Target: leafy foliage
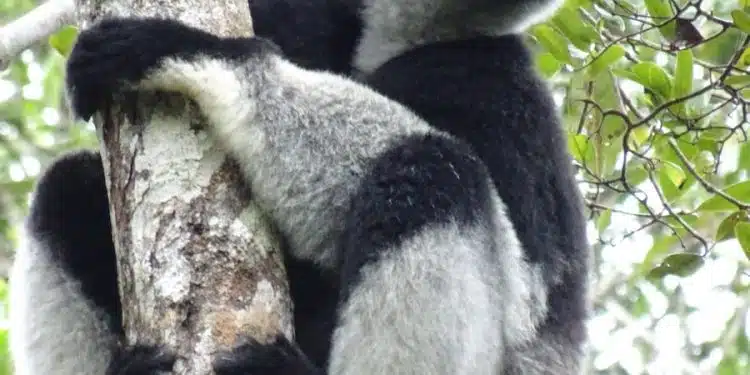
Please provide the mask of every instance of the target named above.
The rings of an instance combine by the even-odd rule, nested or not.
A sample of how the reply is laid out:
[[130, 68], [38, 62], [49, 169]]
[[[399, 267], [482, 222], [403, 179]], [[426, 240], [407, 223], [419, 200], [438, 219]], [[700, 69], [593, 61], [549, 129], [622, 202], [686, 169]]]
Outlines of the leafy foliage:
[[[683, 363], [659, 362], [659, 348], [644, 333], [624, 344], [635, 347], [630, 359], [594, 357], [594, 372], [637, 373], [644, 369], [662, 373], [707, 373], [702, 370], [710, 367], [721, 373], [749, 373], [747, 353], [726, 349], [730, 342], [747, 348], [745, 329], [748, 260], [750, 256], [750, 144], [747, 139], [750, 92], [750, 5], [747, 1], [605, 0], [569, 0], [550, 22], [535, 27], [531, 34], [541, 53], [539, 59], [540, 72], [555, 82], [569, 134], [569, 144], [574, 157], [596, 239], [594, 245], [600, 274], [595, 289], [596, 320], [609, 322], [608, 332], [624, 333], [647, 303], [660, 299], [667, 307], [642, 325], [655, 330], [668, 318], [687, 321], [698, 304], [687, 301], [683, 287], [715, 270], [716, 264], [730, 263], [726, 281], [707, 288], [728, 288], [736, 297], [722, 317], [732, 329], [717, 329], [713, 339], [701, 341], [691, 338], [690, 332], [677, 332], [673, 342]], [[608, 264], [607, 258], [624, 260], [631, 265], [621, 270]], [[612, 318], [612, 304], [629, 313], [627, 318]], [[658, 291], [659, 297], [643, 296], [646, 290]], [[627, 257], [616, 252], [636, 253]]]
[[[74, 126], [67, 118], [62, 98], [62, 76], [64, 57], [54, 49], [64, 52], [71, 47], [77, 30], [67, 28], [51, 38], [49, 43], [42, 43], [24, 52], [16, 58], [8, 69], [0, 72], [0, 369], [0, 375], [13, 374], [8, 352], [7, 295], [7, 278], [13, 251], [18, 241], [20, 225], [27, 209], [28, 195], [42, 167], [63, 151], [75, 148], [96, 146], [96, 139], [91, 127]], [[38, 5], [38, 1], [24, 0], [0, 0], [0, 25], [7, 23]]]

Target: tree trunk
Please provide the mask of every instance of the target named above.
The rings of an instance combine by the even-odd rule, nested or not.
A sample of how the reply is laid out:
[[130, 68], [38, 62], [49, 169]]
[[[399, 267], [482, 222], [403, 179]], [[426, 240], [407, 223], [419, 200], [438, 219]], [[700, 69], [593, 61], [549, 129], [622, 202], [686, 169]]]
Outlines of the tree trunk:
[[[292, 337], [291, 303], [277, 237], [267, 220], [250, 200], [250, 193], [243, 184], [238, 169], [201, 128], [204, 121], [194, 104], [177, 95], [158, 93], [117, 100], [112, 110], [95, 117], [107, 178], [118, 263], [125, 331], [130, 342], [163, 344], [178, 353], [175, 374], [209, 374], [215, 352], [229, 349], [237, 343], [238, 334], [247, 334], [261, 340], [276, 332]], [[174, 18], [223, 36], [250, 35], [252, 27], [246, 0], [100, 0], [78, 2], [77, 15], [79, 25], [85, 26], [105, 16], [155, 16]]]

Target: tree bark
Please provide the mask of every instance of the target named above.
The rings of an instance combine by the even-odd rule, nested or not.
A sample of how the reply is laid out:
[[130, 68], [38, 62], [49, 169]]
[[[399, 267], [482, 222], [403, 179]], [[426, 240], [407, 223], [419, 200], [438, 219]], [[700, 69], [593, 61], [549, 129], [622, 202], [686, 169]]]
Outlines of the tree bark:
[[[244, 186], [237, 167], [201, 129], [204, 121], [194, 104], [177, 95], [164, 93], [148, 94], [138, 93], [137, 98], [127, 97], [116, 100], [112, 109], [95, 117], [106, 172], [117, 255], [124, 324], [129, 342], [162, 344], [178, 353], [175, 374], [210, 374], [215, 353], [235, 346], [241, 333], [263, 340], [280, 331], [292, 338], [291, 303], [277, 235], [256, 206], [252, 204], [248, 189]], [[174, 18], [223, 36], [250, 36], [252, 26], [246, 0], [92, 0], [77, 3], [77, 20], [82, 27], [105, 16], [155, 16]]]

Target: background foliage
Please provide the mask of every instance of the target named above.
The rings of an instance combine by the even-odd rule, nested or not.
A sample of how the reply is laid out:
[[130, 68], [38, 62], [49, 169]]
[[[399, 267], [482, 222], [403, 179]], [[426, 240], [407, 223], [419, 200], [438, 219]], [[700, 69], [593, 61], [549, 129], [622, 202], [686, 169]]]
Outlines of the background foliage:
[[[750, 293], [750, 262], [750, 144], [747, 140], [750, 87], [750, 0], [569, 0], [553, 19], [530, 30], [529, 41], [538, 51], [538, 71], [550, 80], [564, 119], [590, 221], [589, 230], [595, 261], [595, 278], [592, 287], [595, 314], [590, 324], [591, 341], [590, 374], [750, 374]], [[64, 58], [75, 35], [74, 28], [67, 28], [18, 56], [0, 75], [0, 299], [0, 375], [11, 374], [7, 353], [7, 273], [19, 236], [20, 225], [28, 207], [28, 194], [43, 167], [65, 150], [97, 147], [92, 126], [69, 121], [61, 92]], [[0, 24], [17, 17], [35, 5], [32, 0], [6, 0], [0, 4]]]

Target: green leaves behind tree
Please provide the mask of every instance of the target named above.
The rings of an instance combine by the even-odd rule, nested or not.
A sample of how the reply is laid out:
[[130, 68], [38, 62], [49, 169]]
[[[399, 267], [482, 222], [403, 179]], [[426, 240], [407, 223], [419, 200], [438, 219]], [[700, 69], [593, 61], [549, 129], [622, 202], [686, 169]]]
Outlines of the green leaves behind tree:
[[[615, 248], [640, 254], [629, 272], [615, 272], [603, 262], [598, 264], [600, 275], [596, 285], [603, 290], [595, 302], [602, 309], [614, 300], [637, 317], [644, 311], [644, 288], [658, 288], [667, 302], [667, 315], [687, 306], [674, 286], [690, 280], [731, 258], [736, 266], [728, 284], [719, 285], [750, 301], [747, 291], [750, 284], [745, 276], [750, 267], [750, 144], [747, 140], [750, 87], [750, 4], [745, 0], [716, 1], [714, 9], [707, 9], [707, 2], [663, 0], [569, 0], [551, 21], [534, 27], [529, 37], [538, 50], [537, 67], [540, 73], [551, 80], [562, 105], [569, 147], [575, 161], [590, 216], [598, 239], [593, 246], [598, 258]], [[723, 360], [712, 368], [719, 373], [750, 373], [748, 352], [725, 350]], [[708, 342], [690, 351], [691, 341], [684, 339], [686, 355], [683, 369], [693, 362], [706, 364]], [[747, 339], [736, 330], [727, 330], [716, 344], [726, 348], [727, 342], [748, 347]], [[646, 361], [655, 358], [654, 349], [643, 337], [637, 344]], [[728, 324], [744, 326], [744, 310], [737, 309]], [[618, 364], [601, 373], [630, 373]], [[631, 241], [641, 244], [636, 248], [619, 245]], [[617, 289], [624, 282], [626, 289]]]
[[[8, 345], [8, 322], [7, 277], [8, 265], [12, 260], [14, 250], [18, 244], [19, 228], [27, 209], [29, 194], [41, 169], [62, 152], [76, 148], [96, 146], [96, 139], [91, 127], [71, 124], [63, 103], [62, 83], [64, 55], [71, 49], [77, 30], [73, 27], [65, 27], [47, 40], [41, 42], [16, 57], [9, 67], [0, 73], [0, 375], [12, 374]], [[7, 23], [38, 5], [39, 1], [25, 0], [0, 0], [0, 25]]]

